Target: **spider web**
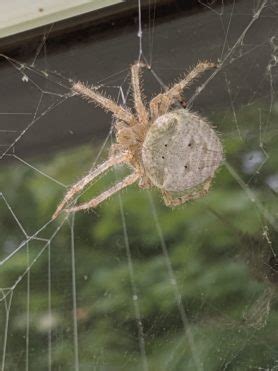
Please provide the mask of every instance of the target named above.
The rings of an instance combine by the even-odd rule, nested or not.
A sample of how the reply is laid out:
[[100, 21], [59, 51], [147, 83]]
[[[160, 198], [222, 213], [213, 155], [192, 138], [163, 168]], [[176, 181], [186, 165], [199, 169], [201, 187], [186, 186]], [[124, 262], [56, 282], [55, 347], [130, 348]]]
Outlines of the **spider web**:
[[[49, 27], [29, 61], [2, 54], [3, 83], [0, 87], [3, 98], [10, 89], [13, 96], [12, 106], [4, 99], [0, 106], [1, 124], [1, 259], [0, 266], [1, 288], [1, 320], [0, 341], [2, 352], [2, 370], [71, 370], [154, 370], [277, 369], [276, 331], [277, 319], [276, 300], [277, 262], [276, 256], [278, 175], [277, 170], [277, 65], [278, 37], [277, 30], [278, 2], [269, 0], [251, 1], [198, 1], [198, 11], [180, 9], [182, 16], [159, 23], [157, 3], [150, 3], [146, 13], [138, 0], [138, 17], [136, 27], [132, 26], [122, 44], [133, 46], [134, 56], [124, 54], [122, 62], [116, 60], [121, 45], [104, 38], [98, 47], [93, 40], [83, 46], [83, 59], [77, 46], [50, 54], [47, 45], [54, 26]], [[185, 93], [187, 106], [205, 116], [214, 124], [222, 139], [226, 158], [207, 197], [172, 210], [164, 206], [157, 191], [139, 191], [136, 185], [117, 195], [93, 212], [60, 217], [56, 222], [51, 221], [51, 216], [67, 187], [106, 157], [113, 139], [113, 126], [108, 115], [74, 97], [69, 88], [72, 78], [88, 81], [110, 93], [119, 103], [130, 105], [129, 65], [137, 58], [145, 61], [149, 67], [144, 74], [145, 93], [148, 99], [182, 75], [186, 69], [204, 59], [218, 60], [219, 68], [203, 77]], [[82, 200], [91, 198], [125, 175], [125, 168], [116, 168], [106, 177], [96, 182], [81, 196]], [[105, 75], [95, 76], [94, 69], [108, 49], [110, 60], [115, 58], [115, 66], [107, 65]], [[68, 63], [64, 69], [56, 67], [57, 60]], [[200, 25], [195, 34], [191, 33], [193, 21]], [[78, 116], [78, 126], [71, 117], [76, 109]], [[91, 65], [91, 75], [87, 76], [86, 63]]]

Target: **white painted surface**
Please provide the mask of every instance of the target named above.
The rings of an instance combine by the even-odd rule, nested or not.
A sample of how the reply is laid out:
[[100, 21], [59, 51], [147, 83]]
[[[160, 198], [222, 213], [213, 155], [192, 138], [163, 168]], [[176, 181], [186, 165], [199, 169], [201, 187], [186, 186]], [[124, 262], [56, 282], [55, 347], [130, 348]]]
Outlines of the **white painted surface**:
[[123, 2], [125, 0], [0, 0], [0, 38], [12, 35], [21, 32], [52, 23], [78, 15]]

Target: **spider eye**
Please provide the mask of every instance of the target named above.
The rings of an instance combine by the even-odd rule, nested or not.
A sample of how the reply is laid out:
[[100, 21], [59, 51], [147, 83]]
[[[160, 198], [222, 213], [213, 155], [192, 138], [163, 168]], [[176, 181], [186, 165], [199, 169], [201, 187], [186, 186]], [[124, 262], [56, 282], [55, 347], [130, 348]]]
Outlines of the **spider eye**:
[[166, 147], [167, 147], [167, 144], [163, 145]]
[[192, 145], [191, 141], [188, 145], [188, 147], [191, 147]]
[[163, 157], [162, 155], [162, 159], [165, 159], [164, 155]]
[[184, 168], [187, 169], [188, 167], [188, 165], [185, 165]]

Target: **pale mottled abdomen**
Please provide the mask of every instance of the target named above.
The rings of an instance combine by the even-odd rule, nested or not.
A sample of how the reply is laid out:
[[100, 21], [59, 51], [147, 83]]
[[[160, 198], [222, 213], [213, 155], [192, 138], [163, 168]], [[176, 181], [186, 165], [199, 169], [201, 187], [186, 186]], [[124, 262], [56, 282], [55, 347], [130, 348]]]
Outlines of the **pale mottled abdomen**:
[[223, 152], [222, 145], [217, 135], [210, 125], [202, 118], [186, 109], [178, 109], [170, 112], [157, 118], [150, 128], [143, 143], [142, 154], [142, 158], [146, 173], [154, 185], [164, 190], [171, 192], [181, 192], [199, 185], [212, 176], [223, 160]]

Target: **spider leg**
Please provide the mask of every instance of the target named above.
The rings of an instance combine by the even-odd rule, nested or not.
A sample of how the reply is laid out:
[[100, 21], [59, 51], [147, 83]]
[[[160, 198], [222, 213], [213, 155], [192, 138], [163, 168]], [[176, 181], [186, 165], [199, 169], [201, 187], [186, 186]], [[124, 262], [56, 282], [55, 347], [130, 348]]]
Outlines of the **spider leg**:
[[152, 118], [155, 119], [159, 116], [165, 114], [169, 109], [172, 104], [177, 100], [181, 98], [181, 94], [184, 89], [190, 85], [190, 83], [202, 73], [209, 69], [218, 67], [215, 63], [211, 63], [207, 61], [205, 61], [197, 64], [185, 77], [185, 78], [180, 81], [167, 90], [166, 92], [159, 94], [151, 100], [150, 105], [150, 109]]
[[84, 210], [97, 207], [97, 206], [105, 200], [110, 197], [114, 194], [118, 192], [122, 189], [132, 184], [139, 178], [139, 174], [135, 172], [125, 178], [121, 181], [102, 193], [98, 196], [85, 203], [72, 207], [65, 209], [66, 212], [74, 212], [82, 210]]
[[107, 110], [112, 112], [116, 118], [125, 122], [131, 124], [135, 119], [133, 115], [130, 111], [119, 105], [111, 99], [110, 99], [95, 91], [91, 89], [79, 81], [79, 82], [73, 84], [72, 90], [83, 98], [100, 106]]
[[149, 115], [147, 110], [143, 102], [142, 98], [142, 94], [140, 78], [140, 70], [144, 65], [139, 62], [131, 66], [131, 79], [133, 91], [134, 100], [134, 104], [137, 115], [138, 120], [143, 124], [147, 125], [149, 120]]
[[116, 164], [123, 163], [126, 159], [126, 155], [122, 155], [120, 156], [111, 158], [101, 164], [92, 171], [91, 171], [85, 176], [80, 180], [77, 182], [69, 189], [61, 203], [58, 206], [55, 212], [52, 217], [52, 220], [56, 219], [61, 212], [64, 208], [75, 195], [83, 190], [86, 186], [88, 184], [91, 182], [100, 175], [107, 171], [109, 168]]
[[163, 198], [166, 206], [173, 207], [178, 206], [188, 201], [203, 197], [204, 196], [208, 193], [211, 184], [212, 178], [210, 178], [204, 182], [201, 189], [198, 191], [193, 192], [193, 193], [178, 197], [173, 197], [171, 193], [171, 192], [166, 191], [162, 191]]

